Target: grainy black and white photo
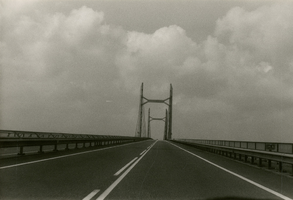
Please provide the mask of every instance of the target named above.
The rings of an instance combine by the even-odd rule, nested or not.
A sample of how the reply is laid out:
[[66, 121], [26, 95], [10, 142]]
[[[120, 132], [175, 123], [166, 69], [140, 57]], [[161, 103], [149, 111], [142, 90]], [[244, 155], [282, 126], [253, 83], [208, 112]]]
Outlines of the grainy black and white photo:
[[293, 0], [0, 0], [0, 200], [251, 200], [293, 200]]

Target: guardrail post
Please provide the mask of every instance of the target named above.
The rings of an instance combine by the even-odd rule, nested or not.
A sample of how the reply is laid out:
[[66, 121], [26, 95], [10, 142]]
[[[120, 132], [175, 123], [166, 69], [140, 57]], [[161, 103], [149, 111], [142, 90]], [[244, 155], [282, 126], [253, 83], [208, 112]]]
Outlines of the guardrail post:
[[25, 155], [25, 153], [23, 153], [23, 146], [20, 146], [19, 149], [19, 153], [16, 155]]
[[258, 166], [261, 167], [262, 165], [262, 158], [259, 158], [259, 161]]
[[251, 158], [251, 164], [254, 164], [255, 159], [253, 155]]
[[78, 149], [78, 143], [76, 143], [75, 149]]
[[43, 149], [43, 145], [40, 145], [40, 147], [38, 153], [44, 153]]
[[65, 150], [69, 150], [69, 145], [70, 144], [66, 143], [66, 147]]
[[283, 169], [282, 162], [279, 162], [279, 172], [282, 172]]
[[57, 146], [57, 144], [54, 145], [54, 151], [53, 149], [54, 152], [58, 151]]
[[269, 169], [273, 168], [271, 166], [271, 160], [268, 160], [268, 169]]

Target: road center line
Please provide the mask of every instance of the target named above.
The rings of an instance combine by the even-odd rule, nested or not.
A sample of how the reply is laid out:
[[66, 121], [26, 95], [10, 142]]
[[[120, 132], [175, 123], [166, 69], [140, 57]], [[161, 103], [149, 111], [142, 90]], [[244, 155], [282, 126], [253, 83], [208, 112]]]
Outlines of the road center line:
[[117, 176], [123, 171], [137, 159], [139, 157], [137, 157], [132, 160], [122, 168], [113, 175], [116, 176]]
[[139, 154], [141, 155], [147, 151], [145, 149], [144, 151]]
[[[42, 162], [48, 161], [51, 160], [59, 159], [61, 158], [74, 156], [83, 154], [95, 152], [109, 149], [114, 148], [116, 148], [124, 146], [133, 144], [137, 144], [139, 142], [134, 142], [136, 143], [131, 143], [119, 145], [117, 146], [107, 147], [99, 149], [88, 151], [76, 153], [71, 154], [67, 155], [60, 156], [44, 159], [33, 161], [22, 163], [11, 165], [0, 167], [0, 171], [2, 169], [4, 169], [20, 166], [31, 164]], [[146, 141], [142, 141], [140, 142], [144, 142]]]
[[240, 175], [229, 170], [214, 163], [199, 156], [174, 144], [170, 142], [167, 142], [170, 144], [192, 155], [212, 165], [216, 167], [241, 179], [262, 189], [272, 194], [285, 200], [293, 200], [293, 199], [292, 199], [277, 192], [266, 187], [251, 180]]
[[147, 150], [145, 154], [144, 154], [125, 171], [121, 176], [106, 189], [97, 199], [98, 200], [102, 200], [107, 197], [112, 190], [120, 183], [123, 179], [134, 167], [148, 152], [156, 143], [159, 140], [156, 140], [151, 147]]
[[84, 198], [81, 200], [89, 200], [97, 194], [97, 193], [101, 190], [97, 189], [93, 191], [88, 195]]

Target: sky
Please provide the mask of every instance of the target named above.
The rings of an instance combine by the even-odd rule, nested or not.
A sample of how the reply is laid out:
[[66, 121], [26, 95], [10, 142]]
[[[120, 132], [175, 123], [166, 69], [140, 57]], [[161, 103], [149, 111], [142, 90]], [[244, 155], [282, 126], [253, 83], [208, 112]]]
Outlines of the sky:
[[[293, 0], [270, 1], [260, 0], [164, 0], [112, 0], [108, 1], [82, 0], [0, 0], [0, 21], [1, 25], [0, 46], [1, 51], [0, 64], [0, 129], [34, 131], [134, 136], [137, 124], [140, 86], [144, 82], [144, 97], [151, 99], [165, 99], [169, 97], [169, 86], [173, 85], [173, 138], [289, 142], [293, 141]], [[160, 121], [151, 121], [151, 133], [153, 138], [163, 139], [164, 123]], [[146, 104], [145, 109], [151, 108], [151, 117], [164, 117], [167, 106], [158, 104]]]

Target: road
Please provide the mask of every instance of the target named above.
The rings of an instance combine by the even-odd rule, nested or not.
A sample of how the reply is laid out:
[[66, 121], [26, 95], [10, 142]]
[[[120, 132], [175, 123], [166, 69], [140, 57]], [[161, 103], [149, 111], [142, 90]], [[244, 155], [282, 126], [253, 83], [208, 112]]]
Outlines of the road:
[[73, 150], [10, 158], [0, 159], [0, 199], [25, 199], [77, 199], [81, 200], [104, 199], [198, 199], [211, 200], [234, 199], [244, 200], [253, 199], [293, 199], [293, 178], [245, 164], [222, 156], [201, 151], [185, 145], [161, 141], [148, 140], [140, 142], [96, 149]]

